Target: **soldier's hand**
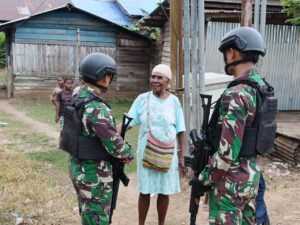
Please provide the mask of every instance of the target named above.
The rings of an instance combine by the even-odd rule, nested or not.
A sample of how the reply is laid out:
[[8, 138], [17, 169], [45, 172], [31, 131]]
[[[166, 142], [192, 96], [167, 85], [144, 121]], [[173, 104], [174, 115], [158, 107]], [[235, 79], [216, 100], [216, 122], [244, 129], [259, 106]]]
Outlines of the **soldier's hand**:
[[129, 151], [128, 153], [128, 157], [125, 159], [120, 160], [124, 163], [130, 163], [134, 158], [134, 154], [132, 146], [127, 142], [125, 142], [125, 144]]
[[118, 124], [116, 128], [118, 133], [121, 134], [122, 124]]
[[193, 187], [196, 192], [204, 193], [210, 190], [212, 188], [209, 186], [207, 186], [203, 184], [203, 182], [198, 179], [199, 178], [193, 177], [192, 180], [189, 181], [189, 185]]
[[125, 164], [127, 164], [133, 161], [134, 157], [128, 157], [130, 158], [122, 159], [121, 158], [121, 162]]

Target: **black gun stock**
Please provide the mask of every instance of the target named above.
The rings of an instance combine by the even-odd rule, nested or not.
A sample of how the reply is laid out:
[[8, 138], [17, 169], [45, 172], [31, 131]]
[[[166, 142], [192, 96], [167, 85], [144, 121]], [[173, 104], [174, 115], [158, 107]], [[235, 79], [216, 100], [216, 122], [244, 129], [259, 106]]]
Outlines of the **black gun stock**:
[[[208, 95], [200, 94], [202, 102], [203, 114], [203, 119], [201, 132], [199, 137], [196, 129], [191, 130], [190, 135], [194, 148], [193, 154], [192, 152], [193, 157], [185, 157], [185, 165], [191, 167], [194, 172], [194, 177], [198, 178], [200, 174], [208, 163], [209, 152], [209, 148], [206, 142], [207, 140], [207, 130], [212, 96]], [[206, 192], [197, 190], [192, 186], [190, 201], [189, 209], [190, 215], [190, 225], [196, 225], [196, 219], [199, 206], [200, 198]]]
[[[112, 222], [112, 218], [114, 209], [116, 208], [116, 204], [118, 195], [120, 181], [120, 179], [124, 186], [128, 186], [130, 180], [125, 173], [124, 168], [124, 163], [123, 163], [118, 160], [117, 159], [114, 163], [113, 168], [113, 193], [111, 206], [110, 213], [109, 224], [113, 223]], [[121, 132], [120, 136], [124, 139], [125, 137], [125, 133], [130, 123], [133, 118], [129, 117], [128, 114], [124, 113], [123, 116]]]

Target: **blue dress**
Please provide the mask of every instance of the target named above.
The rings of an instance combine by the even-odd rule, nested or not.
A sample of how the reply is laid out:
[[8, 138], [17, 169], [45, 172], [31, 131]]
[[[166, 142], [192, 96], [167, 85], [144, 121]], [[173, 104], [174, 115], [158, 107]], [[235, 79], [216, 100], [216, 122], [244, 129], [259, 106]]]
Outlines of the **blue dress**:
[[[173, 141], [176, 137], [177, 133], [185, 131], [184, 117], [181, 105], [177, 97], [171, 94], [169, 95], [167, 99], [161, 99], [156, 97], [152, 91], [139, 95], [136, 99], [130, 109], [129, 114], [133, 119], [130, 124], [131, 126], [140, 125], [137, 152], [137, 191], [144, 194], [161, 194], [168, 195], [180, 192], [180, 185], [178, 165], [177, 142], [175, 146], [171, 166], [167, 173], [162, 173], [143, 167], [142, 163], [143, 155], [147, 140], [148, 133], [147, 114], [148, 108], [150, 113], [149, 125], [151, 129], [151, 132], [158, 140], [168, 142]], [[149, 101], [149, 107], [147, 106]]]

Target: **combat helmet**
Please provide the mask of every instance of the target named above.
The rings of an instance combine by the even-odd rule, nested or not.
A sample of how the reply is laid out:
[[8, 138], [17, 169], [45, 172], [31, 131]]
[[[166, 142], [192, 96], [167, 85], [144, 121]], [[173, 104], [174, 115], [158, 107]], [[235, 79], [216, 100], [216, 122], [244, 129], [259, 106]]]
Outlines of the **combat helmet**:
[[223, 53], [230, 47], [242, 52], [246, 52], [251, 51], [259, 53], [261, 56], [265, 56], [266, 50], [265, 44], [263, 38], [259, 32], [253, 28], [249, 27], [239, 27], [230, 31], [223, 37], [219, 46], [219, 51]]
[[92, 53], [88, 55], [81, 61], [79, 68], [79, 71], [83, 78], [87, 78], [87, 79], [95, 82], [102, 79], [105, 75], [110, 75], [113, 77], [116, 73], [117, 66], [115, 61], [113, 58], [106, 54], [100, 53]]

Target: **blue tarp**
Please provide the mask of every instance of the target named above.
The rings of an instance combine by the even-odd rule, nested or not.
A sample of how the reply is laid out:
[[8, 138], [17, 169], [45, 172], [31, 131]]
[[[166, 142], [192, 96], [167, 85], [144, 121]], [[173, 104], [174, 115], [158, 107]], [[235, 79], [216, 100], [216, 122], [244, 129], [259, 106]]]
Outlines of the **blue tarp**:
[[158, 7], [158, 3], [160, 3], [164, 1], [162, 0], [117, 0], [119, 3], [127, 13], [131, 16], [142, 16], [146, 15], [142, 12], [145, 11], [149, 14]]

